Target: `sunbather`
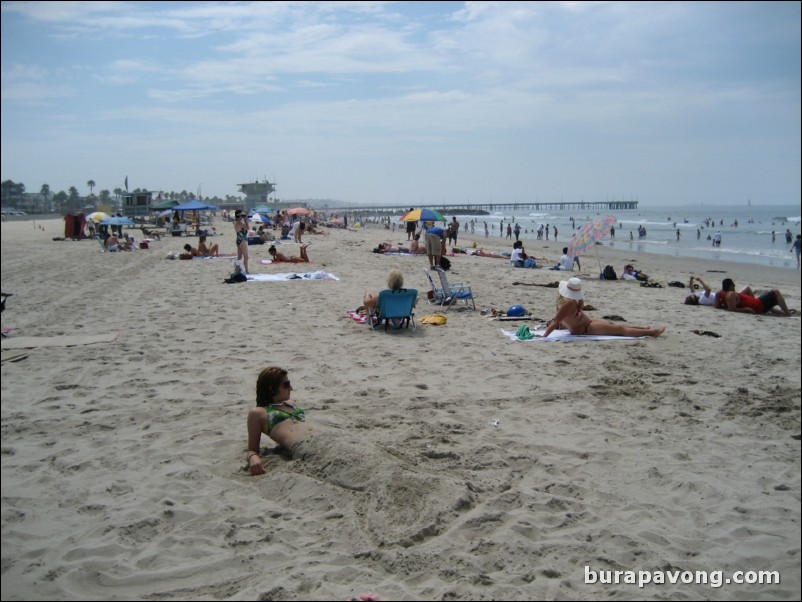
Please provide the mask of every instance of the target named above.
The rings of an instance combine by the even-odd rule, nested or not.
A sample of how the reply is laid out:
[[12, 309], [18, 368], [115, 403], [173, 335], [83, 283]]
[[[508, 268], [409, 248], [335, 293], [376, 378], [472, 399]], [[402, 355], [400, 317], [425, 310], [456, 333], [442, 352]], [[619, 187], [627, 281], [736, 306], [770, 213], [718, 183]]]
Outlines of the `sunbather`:
[[665, 327], [656, 328], [627, 325], [590, 317], [583, 311], [584, 305], [584, 295], [582, 289], [582, 281], [578, 278], [571, 278], [567, 281], [562, 281], [558, 289], [559, 293], [557, 305], [559, 310], [549, 324], [545, 332], [535, 336], [546, 337], [552, 333], [555, 329], [562, 328], [568, 329], [573, 335], [593, 335], [626, 336], [638, 337], [643, 336], [658, 336], [664, 332]]
[[266, 450], [264, 458], [260, 440], [263, 434], [280, 446], [279, 450], [294, 460], [286, 466], [287, 475], [282, 477], [283, 483], [291, 483], [292, 473], [308, 474], [322, 487], [335, 487], [347, 494], [360, 496], [364, 519], [361, 524], [373, 538], [388, 543], [408, 541], [436, 523], [447, 524], [450, 515], [468, 511], [473, 505], [474, 494], [465, 486], [465, 479], [456, 474], [425, 472], [420, 465], [374, 447], [351, 428], [332, 430], [311, 427], [307, 422], [307, 413], [291, 400], [292, 387], [287, 370], [277, 367], [267, 367], [260, 372], [256, 385], [256, 406], [249, 410], [247, 418], [247, 469], [251, 475], [263, 475], [268, 467], [280, 461]]
[[206, 235], [201, 235], [199, 239], [197, 251], [199, 256], [210, 257], [215, 257], [219, 256], [219, 244], [211, 244], [211, 246], [207, 246], [206, 241]]
[[275, 246], [271, 245], [268, 251], [272, 258], [273, 263], [274, 262], [303, 263], [309, 263], [310, 261], [308, 257], [306, 249], [309, 245], [307, 244], [300, 246], [300, 257], [296, 256], [292, 256], [288, 257], [276, 250]]

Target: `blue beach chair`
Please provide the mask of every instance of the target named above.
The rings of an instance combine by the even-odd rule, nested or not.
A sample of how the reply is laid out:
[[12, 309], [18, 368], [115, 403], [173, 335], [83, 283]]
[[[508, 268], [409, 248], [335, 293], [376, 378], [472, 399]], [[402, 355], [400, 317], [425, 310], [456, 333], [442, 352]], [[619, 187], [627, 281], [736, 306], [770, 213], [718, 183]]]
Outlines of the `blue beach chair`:
[[409, 328], [410, 322], [414, 331], [416, 327], [414, 316], [414, 307], [418, 294], [417, 289], [402, 289], [394, 291], [386, 288], [380, 292], [378, 296], [375, 309], [369, 309], [368, 325], [374, 330], [383, 323], [386, 332], [390, 326], [397, 330], [403, 327]]

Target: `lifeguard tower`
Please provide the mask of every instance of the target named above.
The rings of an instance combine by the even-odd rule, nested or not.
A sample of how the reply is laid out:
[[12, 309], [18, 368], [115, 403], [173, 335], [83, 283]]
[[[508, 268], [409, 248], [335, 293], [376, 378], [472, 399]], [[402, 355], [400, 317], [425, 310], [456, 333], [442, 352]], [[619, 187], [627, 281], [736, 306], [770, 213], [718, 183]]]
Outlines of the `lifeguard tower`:
[[268, 205], [268, 198], [271, 193], [275, 192], [276, 186], [265, 179], [263, 182], [256, 181], [251, 183], [238, 184], [239, 192], [246, 194], [245, 203], [246, 209], [250, 211], [261, 205]]

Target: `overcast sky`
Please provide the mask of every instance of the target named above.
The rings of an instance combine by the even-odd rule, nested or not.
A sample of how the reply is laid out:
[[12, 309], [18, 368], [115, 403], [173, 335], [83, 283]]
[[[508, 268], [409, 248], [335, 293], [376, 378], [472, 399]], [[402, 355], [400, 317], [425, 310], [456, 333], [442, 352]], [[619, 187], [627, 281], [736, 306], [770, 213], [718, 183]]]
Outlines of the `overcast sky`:
[[238, 194], [237, 184], [264, 178], [277, 182], [280, 199], [326, 198], [368, 204], [637, 199], [642, 204], [795, 204], [800, 202], [800, 2], [637, 3], [417, 2], [2, 2], [2, 179], [23, 182], [30, 193], [47, 183], [54, 193], [72, 186], [88, 195], [87, 180], [96, 181], [95, 191], [123, 187], [127, 175], [130, 188], [200, 192], [204, 196]]

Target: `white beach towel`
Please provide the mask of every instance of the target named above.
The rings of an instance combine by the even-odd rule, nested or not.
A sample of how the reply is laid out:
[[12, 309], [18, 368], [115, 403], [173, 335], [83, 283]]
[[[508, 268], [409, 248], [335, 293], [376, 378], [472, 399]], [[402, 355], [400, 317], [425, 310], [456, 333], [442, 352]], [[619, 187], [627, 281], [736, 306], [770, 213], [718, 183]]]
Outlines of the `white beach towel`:
[[294, 280], [340, 280], [332, 274], [320, 271], [305, 273], [288, 273], [266, 274], [247, 274], [247, 282], [285, 281]]
[[[534, 337], [530, 339], [518, 339], [515, 330], [507, 330], [501, 329], [502, 334], [514, 341], [528, 342], [531, 341], [543, 341], [548, 342], [602, 340], [634, 340], [646, 337], [613, 336], [605, 335], [573, 335], [567, 330], [555, 330], [547, 337]], [[538, 330], [531, 330], [532, 334], [542, 334], [547, 329], [543, 328]]]

